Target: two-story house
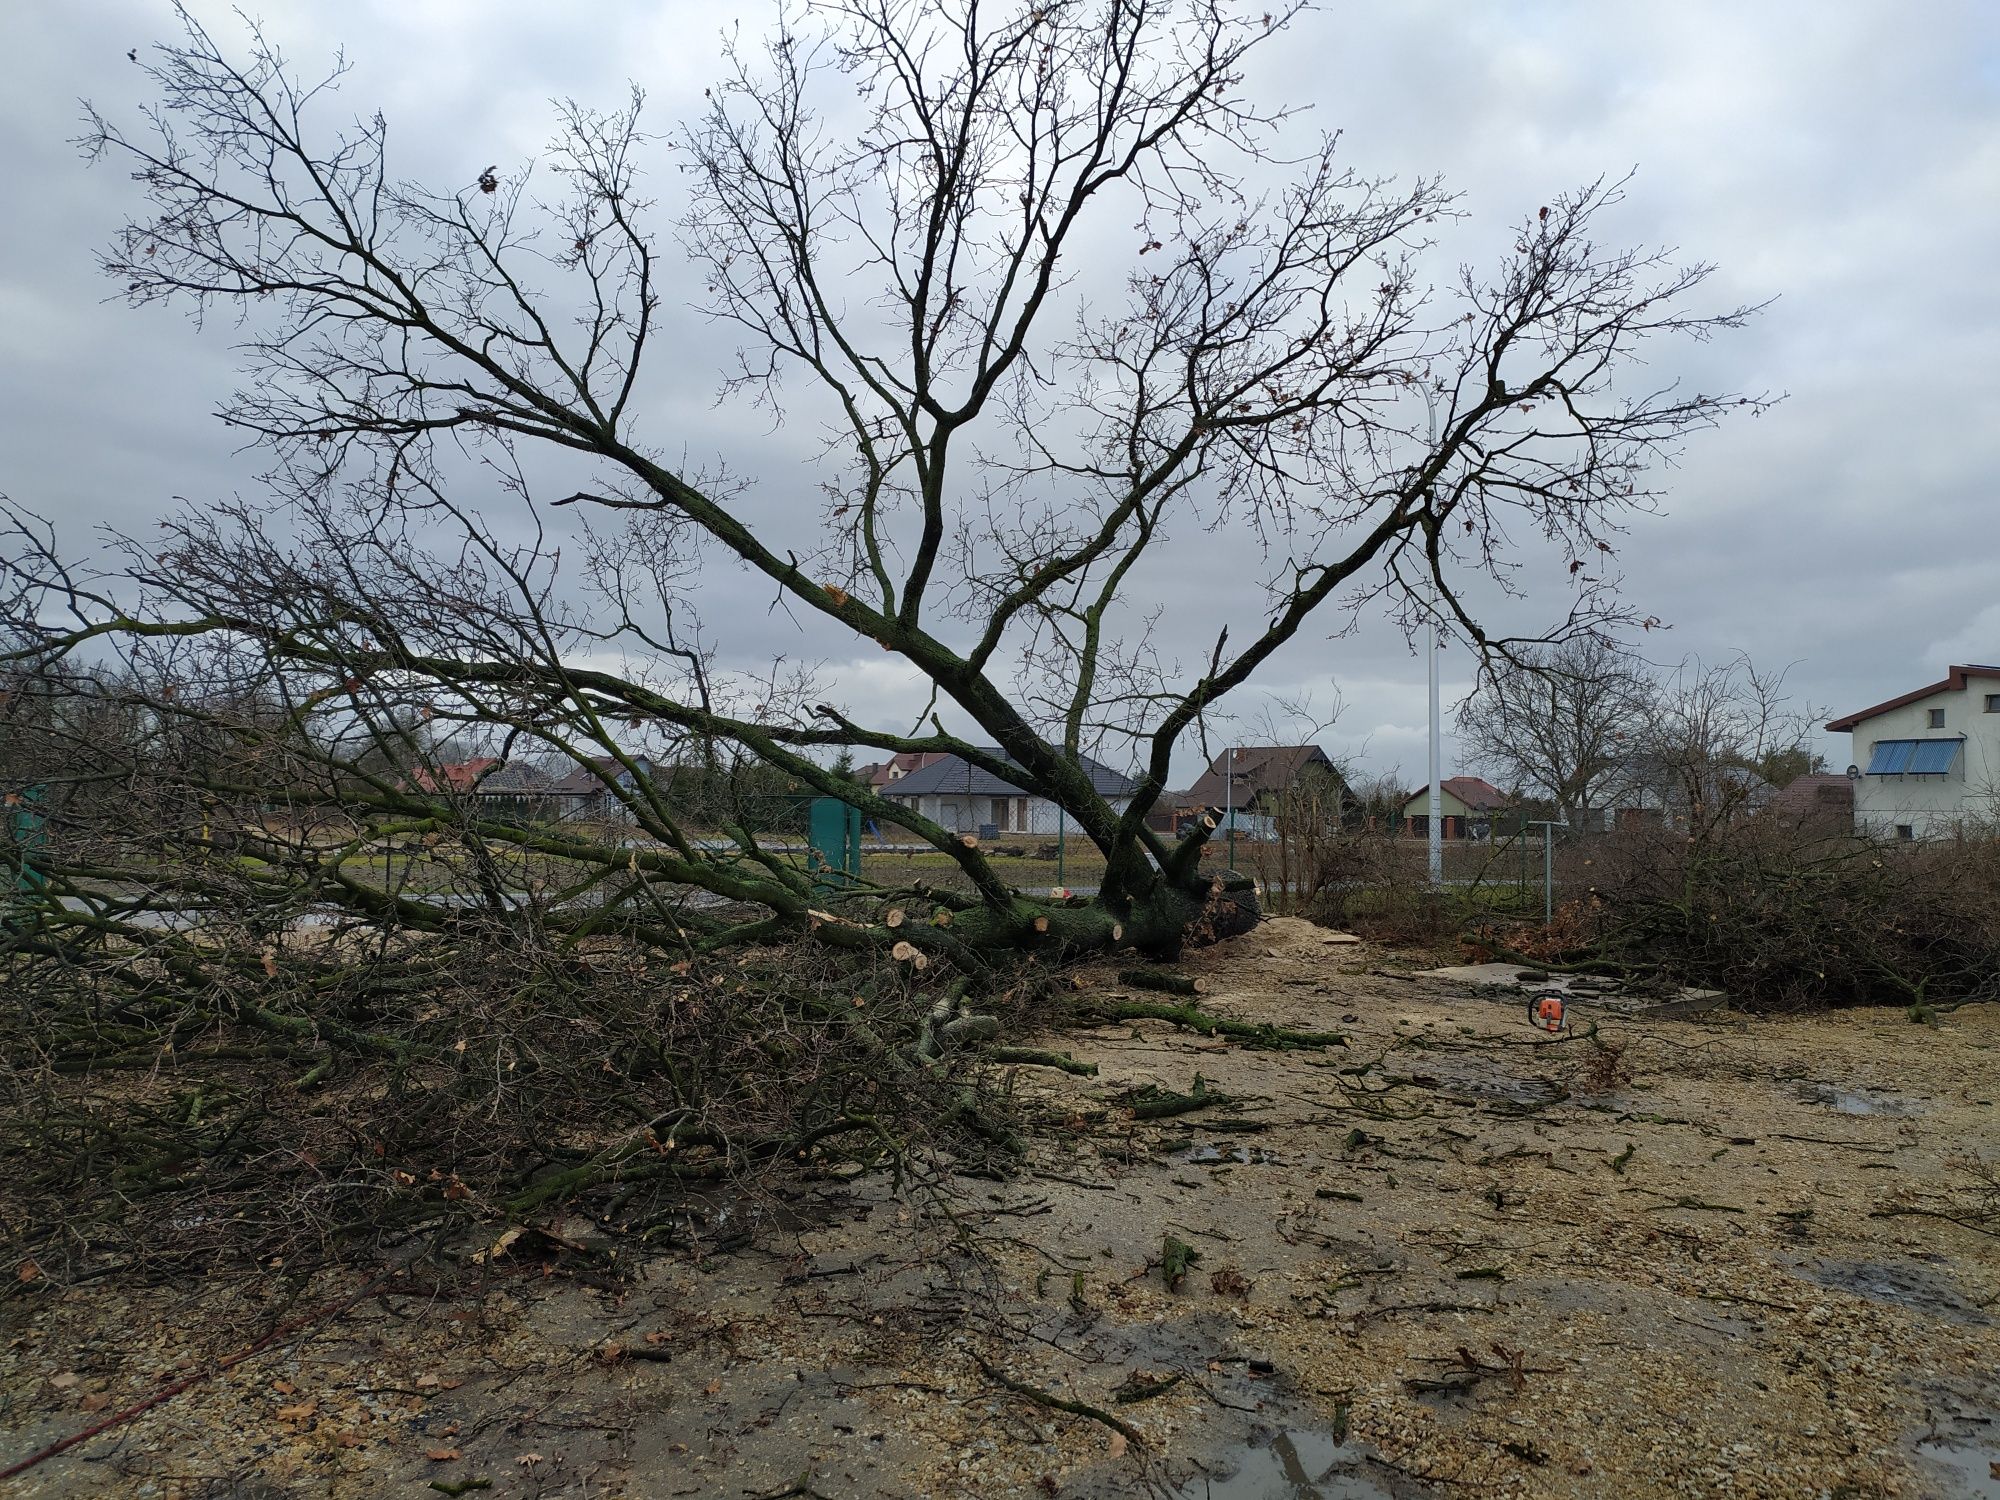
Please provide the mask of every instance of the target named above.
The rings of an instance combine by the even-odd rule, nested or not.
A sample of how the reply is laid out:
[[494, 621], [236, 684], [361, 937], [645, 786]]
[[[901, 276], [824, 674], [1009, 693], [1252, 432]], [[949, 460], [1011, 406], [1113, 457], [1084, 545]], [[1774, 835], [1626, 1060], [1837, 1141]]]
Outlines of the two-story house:
[[1881, 838], [1921, 839], [2000, 823], [2000, 666], [1953, 665], [1946, 679], [1828, 723], [1828, 731], [1852, 734], [1852, 763], [1848, 773], [1854, 784], [1854, 826], [1858, 833]]

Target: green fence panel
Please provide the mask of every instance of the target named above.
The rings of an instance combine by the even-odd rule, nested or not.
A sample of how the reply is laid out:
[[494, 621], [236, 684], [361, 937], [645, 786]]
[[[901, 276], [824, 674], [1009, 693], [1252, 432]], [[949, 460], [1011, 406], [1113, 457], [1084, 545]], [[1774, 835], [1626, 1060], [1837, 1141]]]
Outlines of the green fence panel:
[[858, 879], [861, 873], [862, 818], [859, 810], [835, 798], [822, 797], [811, 800], [809, 811], [809, 840], [813, 853], [813, 868], [821, 874], [817, 884], [821, 890], [840, 887], [848, 879]]

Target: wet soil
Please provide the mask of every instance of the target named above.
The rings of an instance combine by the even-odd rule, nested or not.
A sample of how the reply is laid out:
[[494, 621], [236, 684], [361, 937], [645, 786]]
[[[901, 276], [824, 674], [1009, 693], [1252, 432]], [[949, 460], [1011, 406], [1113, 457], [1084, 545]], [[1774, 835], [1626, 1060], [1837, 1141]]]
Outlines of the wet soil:
[[[1054, 1039], [1102, 1069], [1095, 1079], [1022, 1068], [1013, 1083], [1036, 1137], [1029, 1169], [1005, 1183], [959, 1178], [897, 1194], [884, 1179], [818, 1183], [782, 1201], [729, 1198], [691, 1205], [683, 1237], [712, 1251], [641, 1257], [582, 1222], [558, 1227], [597, 1250], [588, 1258], [520, 1245], [472, 1294], [428, 1288], [419, 1269], [6, 1486], [21, 1497], [712, 1496], [1143, 1496], [1374, 1500], [1466, 1496], [1990, 1496], [2000, 1445], [2000, 1208], [1978, 1173], [2000, 1156], [2000, 1006], [1965, 1008], [1924, 1029], [1887, 1010], [1754, 1022], [1722, 1011], [1687, 1020], [1601, 1020], [1597, 1038], [1537, 1034], [1517, 1006], [1405, 974], [1396, 957], [1283, 919], [1190, 959], [1207, 1007], [1231, 1018], [1348, 1032], [1347, 1049], [1254, 1052], [1148, 1020]], [[281, 1272], [149, 1290], [98, 1283], [0, 1303], [0, 1468], [354, 1286], [288, 1283]], [[1196, 1074], [1230, 1102], [1160, 1122], [1134, 1122], [1114, 1101], [1141, 1086], [1188, 1091]], [[1130, 1430], [1033, 1400], [1005, 1382], [1097, 1410]], [[1161, 1265], [1169, 1237], [1195, 1251], [1175, 1287]]]

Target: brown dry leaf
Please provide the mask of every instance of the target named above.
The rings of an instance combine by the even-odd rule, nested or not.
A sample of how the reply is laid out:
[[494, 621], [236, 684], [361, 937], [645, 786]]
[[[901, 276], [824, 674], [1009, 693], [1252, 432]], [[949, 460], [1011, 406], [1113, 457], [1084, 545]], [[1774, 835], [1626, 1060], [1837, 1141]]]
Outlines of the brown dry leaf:
[[354, 1448], [364, 1445], [366, 1440], [360, 1435], [352, 1431], [344, 1431], [336, 1434], [336, 1442], [343, 1448]]
[[670, 1341], [671, 1335], [663, 1331], [653, 1331], [643, 1335], [644, 1343], [655, 1346]]
[[406, 1186], [414, 1185], [416, 1178], [414, 1174], [406, 1170], [396, 1168], [393, 1173], [393, 1178], [399, 1185]]
[[309, 1400], [304, 1402], [278, 1407], [276, 1414], [277, 1419], [284, 1422], [304, 1422], [310, 1420], [316, 1412], [318, 1404], [316, 1400]]
[[21, 1263], [17, 1270], [17, 1280], [22, 1284], [28, 1284], [38, 1279], [42, 1274], [38, 1265], [34, 1260], [30, 1259]]
[[1212, 1291], [1219, 1295], [1233, 1297], [1243, 1297], [1249, 1295], [1253, 1286], [1240, 1270], [1232, 1266], [1224, 1266], [1211, 1274], [1210, 1283]]
[[94, 1392], [84, 1395], [79, 1402], [80, 1409], [86, 1412], [94, 1413], [102, 1410], [109, 1406], [111, 1399], [109, 1395], [105, 1393]]
[[462, 1457], [461, 1450], [456, 1447], [445, 1447], [426, 1450], [426, 1458], [433, 1462], [445, 1462], [456, 1461]]
[[278, 967], [274, 950], [267, 948], [260, 954], [260, 962], [268, 978], [273, 978], [277, 976]]
[[1128, 1441], [1123, 1433], [1113, 1432], [1110, 1437], [1108, 1445], [1109, 1457], [1118, 1458], [1125, 1456], [1128, 1449]]
[[57, 1389], [64, 1390], [72, 1388], [78, 1384], [80, 1378], [74, 1371], [65, 1371], [50, 1377], [50, 1384]]
[[703, 1389], [704, 1394], [711, 1397], [719, 1394], [721, 1387], [721, 1380], [717, 1378], [711, 1380]]
[[272, 1389], [278, 1394], [284, 1396], [290, 1396], [296, 1393], [297, 1388], [295, 1384], [285, 1379], [277, 1379], [272, 1382]]
[[519, 1455], [515, 1460], [516, 1464], [525, 1469], [531, 1469], [545, 1461], [542, 1454], [535, 1452], [530, 1452]]
[[442, 1384], [442, 1379], [434, 1373], [427, 1372], [416, 1377], [414, 1384], [417, 1389], [426, 1391], [438, 1389]]

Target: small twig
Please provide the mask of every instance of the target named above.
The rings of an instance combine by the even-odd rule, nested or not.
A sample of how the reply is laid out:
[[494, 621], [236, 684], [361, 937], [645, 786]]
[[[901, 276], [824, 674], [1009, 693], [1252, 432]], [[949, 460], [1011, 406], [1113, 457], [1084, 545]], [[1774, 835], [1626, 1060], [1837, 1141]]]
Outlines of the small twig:
[[975, 1363], [983, 1374], [1010, 1391], [1044, 1407], [1097, 1421], [1123, 1436], [1134, 1446], [1142, 1446], [1146, 1439], [1138, 1429], [1114, 1414], [1086, 1403], [1057, 1396], [1006, 1374], [981, 1357], [974, 1355]]

